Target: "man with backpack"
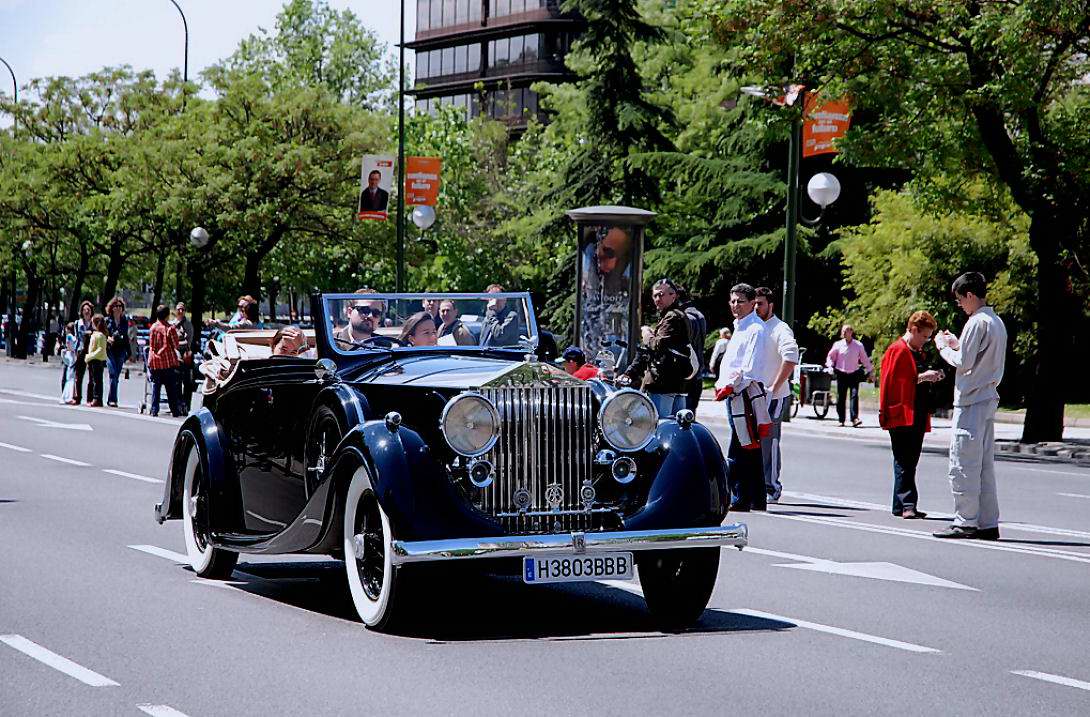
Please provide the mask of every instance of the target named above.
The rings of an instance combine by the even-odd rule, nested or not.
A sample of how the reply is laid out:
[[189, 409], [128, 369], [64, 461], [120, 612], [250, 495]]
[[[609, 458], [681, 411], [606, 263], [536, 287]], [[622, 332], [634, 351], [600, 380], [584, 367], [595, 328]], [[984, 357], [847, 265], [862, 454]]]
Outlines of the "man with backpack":
[[633, 384], [642, 382], [642, 389], [649, 394], [661, 417], [671, 417], [685, 407], [686, 393], [690, 379], [699, 372], [699, 360], [692, 355], [689, 321], [678, 303], [678, 287], [671, 279], [661, 279], [652, 286], [652, 299], [660, 315], [660, 320], [654, 328], [644, 326], [642, 332], [642, 344], [635, 359], [623, 375]]

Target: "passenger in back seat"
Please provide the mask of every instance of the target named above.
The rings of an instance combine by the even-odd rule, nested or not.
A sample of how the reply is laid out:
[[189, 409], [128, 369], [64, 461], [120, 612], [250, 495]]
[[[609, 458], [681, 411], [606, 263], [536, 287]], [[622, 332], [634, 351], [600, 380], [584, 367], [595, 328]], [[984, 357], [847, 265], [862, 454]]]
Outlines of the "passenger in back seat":
[[270, 341], [273, 356], [285, 356], [294, 357], [302, 355], [308, 350], [308, 343], [305, 334], [298, 326], [286, 326], [279, 329]]

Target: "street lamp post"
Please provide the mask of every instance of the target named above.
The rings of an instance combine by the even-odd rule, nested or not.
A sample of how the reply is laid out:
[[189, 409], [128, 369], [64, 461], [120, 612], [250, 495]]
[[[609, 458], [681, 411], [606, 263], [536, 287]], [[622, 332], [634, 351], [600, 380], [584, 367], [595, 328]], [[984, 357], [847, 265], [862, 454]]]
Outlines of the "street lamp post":
[[436, 214], [435, 209], [431, 206], [425, 205], [415, 206], [412, 212], [412, 217], [413, 223], [421, 230], [421, 238], [423, 239], [424, 233], [433, 225], [436, 220]]
[[181, 16], [183, 24], [184, 34], [183, 82], [184, 83], [182, 92], [183, 102], [183, 110], [186, 105], [186, 87], [188, 83], [188, 25], [184, 13], [176, 0], [169, 0], [176, 8]]
[[[15, 260], [13, 255], [10, 265], [10, 291], [8, 329], [5, 343], [7, 355], [11, 358], [14, 354], [15, 316], [16, 284], [17, 280], [15, 266]], [[18, 84], [13, 70], [10, 65], [4, 58], [0, 57], [0, 61], [9, 71], [13, 84], [13, 99], [16, 106], [18, 103]], [[13, 138], [17, 129], [17, 114], [13, 112]]]
[[395, 286], [398, 293], [403, 292], [405, 284], [404, 265], [405, 215], [404, 190], [405, 135], [404, 124], [405, 109], [404, 104], [405, 74], [404, 48], [405, 38], [405, 0], [400, 0], [400, 9], [399, 76], [398, 107], [399, 114], [398, 125], [398, 149], [397, 172], [398, 181], [396, 229], [397, 233], [396, 260], [396, 277]]

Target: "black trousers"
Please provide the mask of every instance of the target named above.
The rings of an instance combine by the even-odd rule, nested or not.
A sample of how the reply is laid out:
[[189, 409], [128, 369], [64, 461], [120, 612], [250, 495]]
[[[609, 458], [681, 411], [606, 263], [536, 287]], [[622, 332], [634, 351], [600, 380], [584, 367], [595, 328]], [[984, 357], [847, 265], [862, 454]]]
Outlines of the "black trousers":
[[729, 467], [728, 482], [731, 493], [731, 507], [738, 510], [765, 510], [767, 503], [767, 494], [765, 484], [762, 449], [743, 449], [732, 429], [730, 444], [728, 450], [728, 463]]
[[837, 389], [837, 411], [839, 423], [845, 423], [845, 402], [850, 392], [850, 417], [853, 422], [859, 417], [859, 385], [860, 381], [855, 374], [835, 370]]
[[95, 401], [101, 403], [103, 398], [103, 373], [105, 365], [105, 361], [97, 360], [86, 361], [87, 370], [89, 378], [88, 385], [88, 401]]
[[87, 376], [87, 401], [92, 400], [91, 393], [91, 385], [92, 377], [86, 372], [87, 364], [85, 359], [86, 353], [77, 352], [76, 362], [74, 366], [75, 372], [75, 382], [73, 399], [77, 404], [83, 400], [83, 390], [82, 386], [84, 379], [86, 373]]
[[906, 509], [915, 510], [918, 500], [916, 477], [917, 466], [920, 458], [925, 431], [923, 427], [908, 426], [889, 429], [894, 462], [894, 481], [892, 507], [893, 514], [899, 515]]
[[686, 388], [686, 407], [691, 410], [696, 414], [703, 388], [703, 379], [699, 376], [690, 380]]

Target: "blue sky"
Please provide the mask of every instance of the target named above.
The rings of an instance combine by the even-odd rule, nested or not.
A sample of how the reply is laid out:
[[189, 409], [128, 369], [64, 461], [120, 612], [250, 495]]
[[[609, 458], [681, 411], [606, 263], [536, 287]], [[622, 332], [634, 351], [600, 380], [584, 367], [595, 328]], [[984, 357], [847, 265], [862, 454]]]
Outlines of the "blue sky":
[[[170, 0], [0, 0], [0, 54], [13, 68], [21, 87], [33, 78], [58, 75], [79, 76], [103, 67], [127, 64], [137, 69], [151, 69], [162, 79], [174, 68], [182, 68], [184, 40], [181, 18]], [[202, 69], [230, 54], [242, 39], [262, 27], [272, 28], [275, 16], [283, 4], [281, 0], [179, 0], [189, 25], [189, 75], [194, 79]], [[330, 0], [331, 7], [351, 9], [394, 51], [398, 36], [399, 4], [394, 0]], [[406, 0], [406, 40], [412, 39], [415, 28], [415, 1]], [[0, 92], [10, 96], [12, 89], [7, 70], [0, 64]], [[2, 117], [0, 125], [7, 125], [10, 118]]]

